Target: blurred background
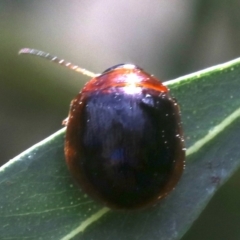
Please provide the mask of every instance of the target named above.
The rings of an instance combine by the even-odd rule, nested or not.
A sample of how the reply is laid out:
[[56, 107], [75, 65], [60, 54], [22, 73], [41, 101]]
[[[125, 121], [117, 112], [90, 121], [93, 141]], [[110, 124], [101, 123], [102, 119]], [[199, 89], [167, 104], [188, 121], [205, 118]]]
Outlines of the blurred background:
[[[32, 0], [1, 0], [0, 5], [0, 136], [0, 165], [61, 128], [61, 121], [67, 117], [70, 102], [89, 78], [38, 58], [30, 56], [18, 56], [19, 49], [25, 47], [35, 48], [49, 52], [97, 73], [102, 72], [107, 68], [116, 64], [126, 62], [135, 63], [164, 81], [168, 80], [236, 58], [240, 56], [240, 0], [225, 1], [221, 0], [127, 0], [118, 1], [106, 0], [76, 0], [68, 1], [62, 0], [42, 1]], [[240, 239], [240, 171], [234, 176], [215, 196], [188, 233], [184, 236], [183, 240], [218, 239]]]

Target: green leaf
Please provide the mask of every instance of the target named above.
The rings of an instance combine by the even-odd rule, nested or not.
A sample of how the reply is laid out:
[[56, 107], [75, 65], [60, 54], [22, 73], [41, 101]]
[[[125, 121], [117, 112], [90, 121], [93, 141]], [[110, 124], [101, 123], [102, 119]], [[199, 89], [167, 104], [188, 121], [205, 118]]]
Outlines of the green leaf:
[[0, 168], [0, 239], [45, 239], [127, 239], [180, 239], [198, 216], [216, 191], [237, 169], [240, 164], [240, 152], [239, 148], [240, 136], [239, 121], [240, 111], [240, 99], [239, 95], [240, 83], [240, 59], [239, 59], [164, 83], [171, 89], [171, 94], [177, 98], [182, 110], [182, 118], [185, 135], [187, 151], [186, 169], [181, 180], [174, 191], [156, 206], [142, 211], [130, 212], [123, 212], [113, 211], [95, 202], [77, 188], [68, 171], [65, 163], [63, 150], [65, 129], [63, 129], [19, 155]]

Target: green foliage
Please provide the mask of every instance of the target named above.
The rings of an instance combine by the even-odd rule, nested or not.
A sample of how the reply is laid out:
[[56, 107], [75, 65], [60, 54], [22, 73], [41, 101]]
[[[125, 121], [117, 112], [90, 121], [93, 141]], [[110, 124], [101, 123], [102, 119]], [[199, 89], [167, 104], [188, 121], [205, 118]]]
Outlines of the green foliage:
[[92, 200], [77, 188], [66, 167], [63, 150], [65, 128], [27, 150], [0, 168], [0, 239], [91, 239], [180, 239], [198, 216], [216, 191], [233, 173], [240, 165], [240, 152], [239, 148], [240, 136], [239, 131], [240, 101], [239, 93], [240, 85], [240, 58], [233, 61], [165, 83], [171, 90], [173, 96], [177, 98], [182, 110], [182, 118], [186, 142], [187, 152], [186, 169], [181, 180], [174, 191], [157, 205], [146, 210], [133, 212], [118, 212], [110, 210]]

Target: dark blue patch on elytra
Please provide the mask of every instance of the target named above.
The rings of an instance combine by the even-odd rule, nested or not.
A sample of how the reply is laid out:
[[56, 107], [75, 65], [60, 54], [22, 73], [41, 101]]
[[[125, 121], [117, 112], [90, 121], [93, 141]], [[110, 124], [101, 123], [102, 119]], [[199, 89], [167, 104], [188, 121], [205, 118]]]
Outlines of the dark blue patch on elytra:
[[[178, 127], [174, 114], [174, 104], [165, 96], [161, 98], [161, 94], [157, 93], [146, 96], [142, 93], [132, 94], [125, 94], [123, 89], [119, 88], [113, 92], [104, 93], [94, 92], [88, 95], [87, 102], [82, 112], [82, 132], [80, 138], [83, 162], [82, 166], [91, 184], [95, 186], [101, 194], [109, 199], [124, 205], [133, 204], [133, 195], [136, 199], [135, 205], [139, 201], [149, 197], [149, 193], [155, 195], [166, 182], [171, 174], [175, 152], [175, 147], [178, 143], [176, 137]], [[147, 101], [142, 100], [147, 97]]]
[[122, 162], [124, 159], [124, 149], [122, 148], [116, 148], [116, 150], [115, 148], [110, 156], [111, 160], [111, 162], [117, 162], [115, 163]]

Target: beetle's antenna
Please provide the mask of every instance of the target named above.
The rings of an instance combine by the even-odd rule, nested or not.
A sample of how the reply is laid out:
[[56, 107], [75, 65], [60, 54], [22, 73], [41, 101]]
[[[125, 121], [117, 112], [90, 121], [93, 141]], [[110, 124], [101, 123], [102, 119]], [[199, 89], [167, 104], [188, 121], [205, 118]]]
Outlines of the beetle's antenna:
[[58, 57], [51, 55], [50, 54], [39, 50], [27, 48], [24, 48], [19, 51], [19, 54], [29, 54], [41, 57], [49, 60], [53, 62], [57, 63], [73, 70], [77, 72], [79, 72], [90, 77], [95, 77], [98, 75], [96, 74], [78, 66], [73, 64], [69, 62], [67, 62], [63, 59], [59, 59]]

